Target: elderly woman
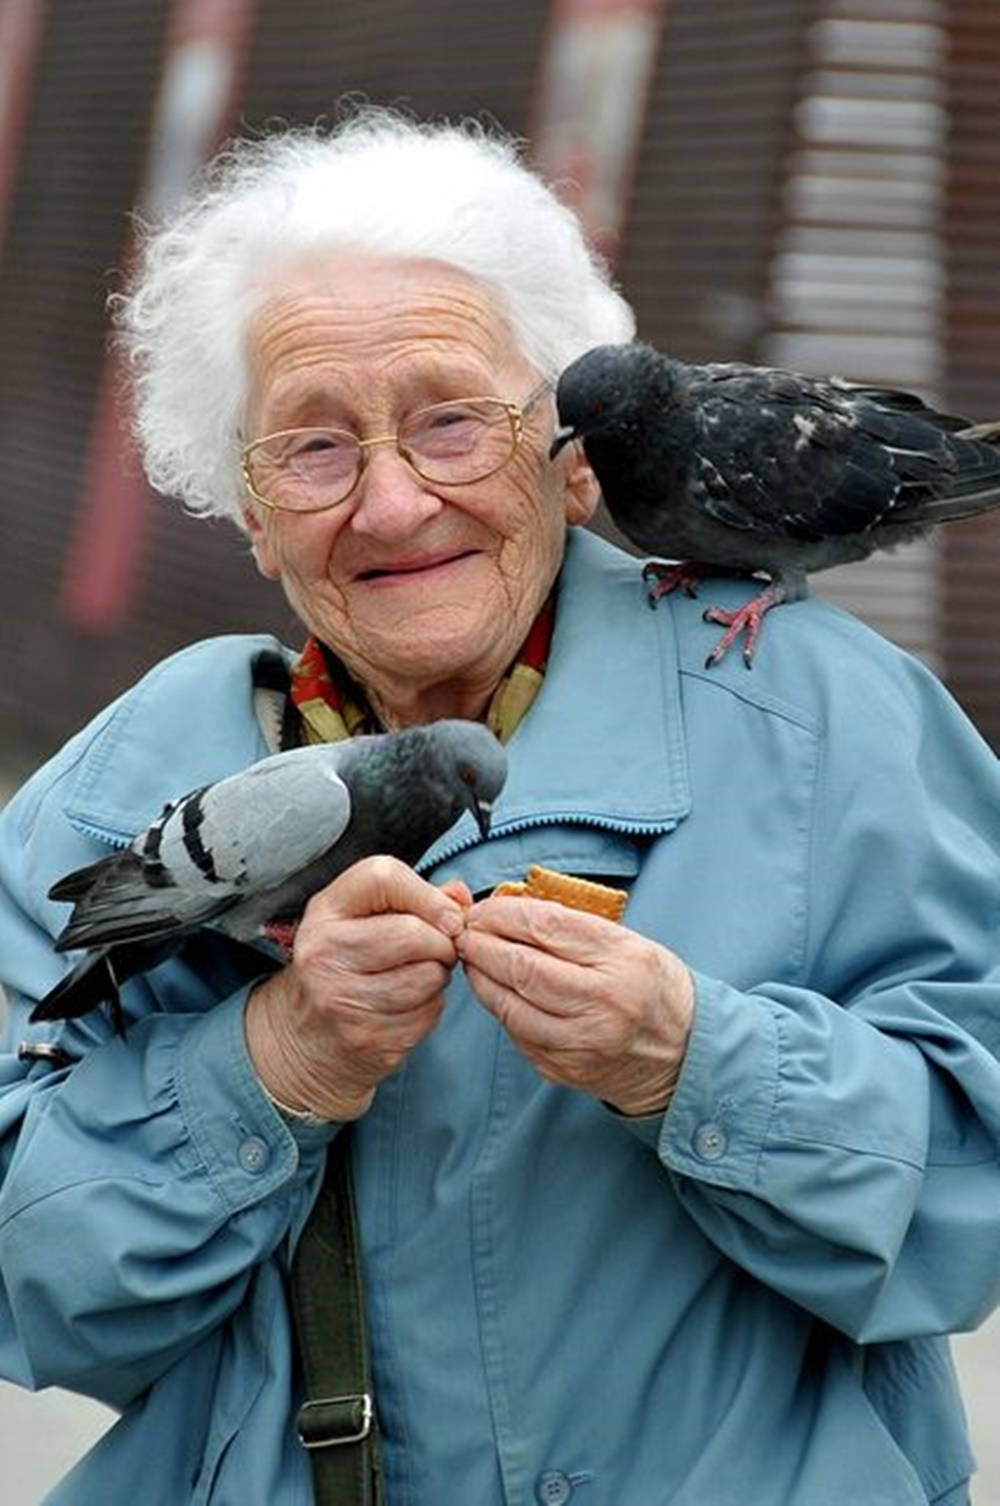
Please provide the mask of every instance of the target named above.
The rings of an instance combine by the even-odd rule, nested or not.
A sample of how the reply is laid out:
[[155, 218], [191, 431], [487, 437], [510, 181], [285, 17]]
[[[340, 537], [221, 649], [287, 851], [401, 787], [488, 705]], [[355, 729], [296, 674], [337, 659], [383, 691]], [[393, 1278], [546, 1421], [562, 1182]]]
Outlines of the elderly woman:
[[[381, 1465], [375, 1480], [390, 1506], [525, 1506], [576, 1499], [599, 1506], [966, 1502], [972, 1463], [944, 1335], [982, 1320], [1000, 1286], [999, 782], [995, 760], [930, 673], [846, 616], [811, 601], [779, 613], [757, 668], [701, 669], [712, 631], [684, 598], [648, 612], [637, 563], [587, 533], [597, 488], [577, 448], [549, 460], [557, 373], [588, 345], [629, 340], [633, 320], [569, 214], [503, 142], [468, 129], [416, 126], [375, 112], [328, 134], [290, 134], [236, 149], [177, 221], [155, 232], [119, 317], [136, 376], [138, 424], [153, 484], [245, 528], [259, 571], [280, 584], [308, 635], [298, 655], [265, 638], [215, 638], [160, 664], [41, 771], [7, 810], [0, 835], [0, 959], [11, 1010], [3, 1072], [0, 1351], [5, 1375], [27, 1386], [58, 1384], [104, 1399], [123, 1415], [51, 1501], [283, 1505], [311, 1499], [313, 1458], [351, 1458], [368, 1421], [310, 1455], [294, 1427], [304, 1389], [286, 1292], [324, 1284], [324, 1262], [301, 1271], [302, 1238], [328, 1159], [350, 1147]], [[386, 857], [361, 861], [312, 899], [286, 965], [209, 932], [123, 991], [124, 1038], [97, 1013], [61, 1026], [27, 1026], [27, 1011], [64, 968], [50, 945], [67, 912], [44, 897], [53, 879], [128, 839], [172, 796], [286, 746], [445, 717], [485, 718], [507, 743], [509, 773], [488, 840], [443, 838], [414, 871]], [[536, 862], [628, 889], [625, 923], [490, 891]]]

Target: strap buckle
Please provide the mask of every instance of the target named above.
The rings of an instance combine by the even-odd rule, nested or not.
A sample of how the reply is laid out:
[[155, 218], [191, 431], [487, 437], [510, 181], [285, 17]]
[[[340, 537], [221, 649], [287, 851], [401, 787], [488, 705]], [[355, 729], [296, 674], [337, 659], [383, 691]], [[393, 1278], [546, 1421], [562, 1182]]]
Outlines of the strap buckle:
[[366, 1392], [314, 1399], [304, 1402], [297, 1413], [296, 1424], [299, 1441], [307, 1450], [362, 1442], [371, 1433], [374, 1417], [374, 1405], [372, 1395]]
[[61, 1048], [49, 1042], [22, 1040], [19, 1044], [17, 1052], [18, 1058], [23, 1062], [31, 1062], [44, 1061], [51, 1062], [55, 1068], [61, 1069], [72, 1064], [74, 1059]]

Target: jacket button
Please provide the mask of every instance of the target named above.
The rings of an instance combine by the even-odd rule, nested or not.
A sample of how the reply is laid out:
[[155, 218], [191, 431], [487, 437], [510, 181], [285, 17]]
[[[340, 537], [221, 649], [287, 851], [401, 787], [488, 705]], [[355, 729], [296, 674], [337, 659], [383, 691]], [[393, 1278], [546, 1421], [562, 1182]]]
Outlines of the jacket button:
[[549, 1470], [541, 1474], [536, 1482], [535, 1493], [540, 1506], [559, 1506], [568, 1501], [573, 1492], [573, 1486], [566, 1474], [557, 1470]]
[[271, 1157], [271, 1149], [265, 1140], [257, 1136], [249, 1136], [240, 1143], [238, 1150], [238, 1161], [241, 1168], [252, 1176], [261, 1173], [267, 1166]]
[[728, 1139], [724, 1131], [718, 1124], [708, 1121], [698, 1126], [693, 1137], [693, 1150], [700, 1159], [707, 1161], [716, 1161], [724, 1155], [728, 1146]]

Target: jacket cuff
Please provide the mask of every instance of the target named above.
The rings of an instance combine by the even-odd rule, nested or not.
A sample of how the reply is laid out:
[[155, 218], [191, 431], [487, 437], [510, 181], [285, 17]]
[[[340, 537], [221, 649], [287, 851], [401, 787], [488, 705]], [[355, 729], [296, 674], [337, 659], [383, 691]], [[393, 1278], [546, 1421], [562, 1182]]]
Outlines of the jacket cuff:
[[178, 1103], [195, 1148], [222, 1201], [234, 1212], [259, 1202], [283, 1186], [300, 1171], [313, 1172], [323, 1152], [342, 1126], [335, 1123], [320, 1125], [287, 1123], [271, 1103], [256, 1073], [244, 1037], [244, 1010], [253, 982], [202, 1014], [185, 1032], [178, 1050], [176, 1077]]
[[664, 1114], [623, 1121], [636, 1137], [655, 1147], [662, 1163], [677, 1174], [720, 1186], [748, 1190], [756, 1186], [778, 1087], [778, 1037], [775, 1017], [765, 998], [733, 989], [726, 984], [694, 972], [695, 1007], [687, 1051], [671, 1102]]

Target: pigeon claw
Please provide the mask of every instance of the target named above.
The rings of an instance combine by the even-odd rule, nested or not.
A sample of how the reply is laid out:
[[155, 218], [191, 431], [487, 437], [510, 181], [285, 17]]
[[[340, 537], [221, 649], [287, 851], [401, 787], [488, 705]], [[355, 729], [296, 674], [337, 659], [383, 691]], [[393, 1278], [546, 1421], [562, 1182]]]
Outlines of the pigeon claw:
[[647, 587], [647, 600], [650, 607], [655, 608], [661, 598], [679, 588], [690, 598], [697, 597], [697, 586], [705, 574], [705, 568], [695, 562], [683, 562], [672, 564], [650, 561], [643, 566], [642, 577]]
[[770, 586], [741, 607], [732, 611], [717, 607], [710, 607], [702, 613], [704, 621], [724, 626], [726, 631], [706, 658], [705, 667], [712, 668], [717, 666], [731, 647], [741, 635], [746, 635], [742, 653], [746, 668], [751, 669], [758, 639], [766, 613], [785, 599], [784, 593], [776, 587]]
[[298, 921], [269, 921], [263, 925], [261, 929], [264, 936], [280, 949], [286, 961], [290, 961], [292, 957], [295, 937], [298, 927]]

